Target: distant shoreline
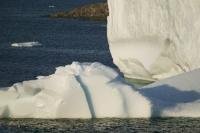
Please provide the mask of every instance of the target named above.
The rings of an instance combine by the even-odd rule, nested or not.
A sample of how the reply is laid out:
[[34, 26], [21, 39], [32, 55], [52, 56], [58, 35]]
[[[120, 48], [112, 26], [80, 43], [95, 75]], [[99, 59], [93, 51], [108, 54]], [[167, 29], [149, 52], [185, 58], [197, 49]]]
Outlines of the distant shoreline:
[[103, 2], [101, 3], [91, 4], [80, 7], [78, 7], [69, 11], [64, 12], [60, 12], [54, 13], [49, 15], [50, 18], [65, 18], [80, 19], [84, 19], [98, 21], [106, 21], [109, 14], [107, 2]]

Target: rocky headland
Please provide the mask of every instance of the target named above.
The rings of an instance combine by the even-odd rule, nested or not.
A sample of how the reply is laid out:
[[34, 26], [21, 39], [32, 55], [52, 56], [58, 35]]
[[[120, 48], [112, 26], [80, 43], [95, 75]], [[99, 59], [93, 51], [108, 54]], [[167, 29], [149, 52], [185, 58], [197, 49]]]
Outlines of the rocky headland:
[[101, 2], [103, 3], [98, 3], [87, 5], [80, 7], [78, 7], [69, 11], [64, 12], [60, 12], [52, 14], [49, 15], [50, 18], [68, 18], [79, 19], [83, 19], [99, 21], [106, 21], [109, 14], [107, 2]]

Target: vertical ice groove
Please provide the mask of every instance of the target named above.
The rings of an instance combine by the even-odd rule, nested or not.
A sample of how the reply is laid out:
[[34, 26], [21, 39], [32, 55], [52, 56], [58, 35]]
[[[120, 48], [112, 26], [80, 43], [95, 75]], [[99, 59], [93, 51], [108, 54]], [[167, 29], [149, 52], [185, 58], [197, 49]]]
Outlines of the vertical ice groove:
[[85, 95], [85, 96], [88, 106], [89, 109], [91, 114], [91, 117], [94, 118], [96, 117], [94, 108], [93, 103], [91, 96], [91, 95], [87, 86], [85, 85], [80, 76], [75, 76], [75, 77], [77, 81], [80, 85], [83, 90], [83, 91]]

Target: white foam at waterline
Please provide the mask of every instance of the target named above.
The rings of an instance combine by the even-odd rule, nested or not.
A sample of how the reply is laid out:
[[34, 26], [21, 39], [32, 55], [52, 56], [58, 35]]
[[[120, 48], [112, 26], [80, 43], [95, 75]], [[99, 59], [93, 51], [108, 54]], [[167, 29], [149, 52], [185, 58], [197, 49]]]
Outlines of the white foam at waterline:
[[28, 47], [41, 46], [42, 44], [38, 42], [24, 42], [20, 43], [14, 43], [10, 45], [13, 47]]

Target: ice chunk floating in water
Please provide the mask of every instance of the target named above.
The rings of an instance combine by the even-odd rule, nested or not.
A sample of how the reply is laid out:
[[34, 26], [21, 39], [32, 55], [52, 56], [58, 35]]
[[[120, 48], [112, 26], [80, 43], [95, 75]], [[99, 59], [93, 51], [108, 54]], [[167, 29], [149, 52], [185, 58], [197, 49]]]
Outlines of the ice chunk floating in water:
[[165, 78], [196, 69], [200, 67], [200, 14], [200, 1], [196, 0], [108, 0], [109, 6], [108, 29], [108, 36], [110, 49], [114, 62], [128, 78], [140, 79], [152, 81], [159, 80]]
[[55, 8], [55, 6], [53, 5], [49, 5], [49, 8]]
[[200, 117], [200, 90], [198, 82], [194, 82], [200, 75], [200, 70], [185, 74], [147, 86], [141, 89], [137, 89], [127, 84], [121, 76], [113, 69], [98, 63], [85, 63], [81, 64], [75, 61], [72, 65], [68, 65], [64, 67], [58, 67], [55, 74], [45, 77], [40, 76], [37, 80], [27, 81], [15, 84], [13, 86], [6, 88], [2, 88], [0, 92], [0, 117], [27, 118], [98, 118], [111, 117], [130, 118], [141, 117], [164, 116], [183, 116]]
[[41, 46], [42, 44], [38, 42], [25, 42], [21, 43], [14, 43], [10, 45], [13, 47], [28, 47]]

